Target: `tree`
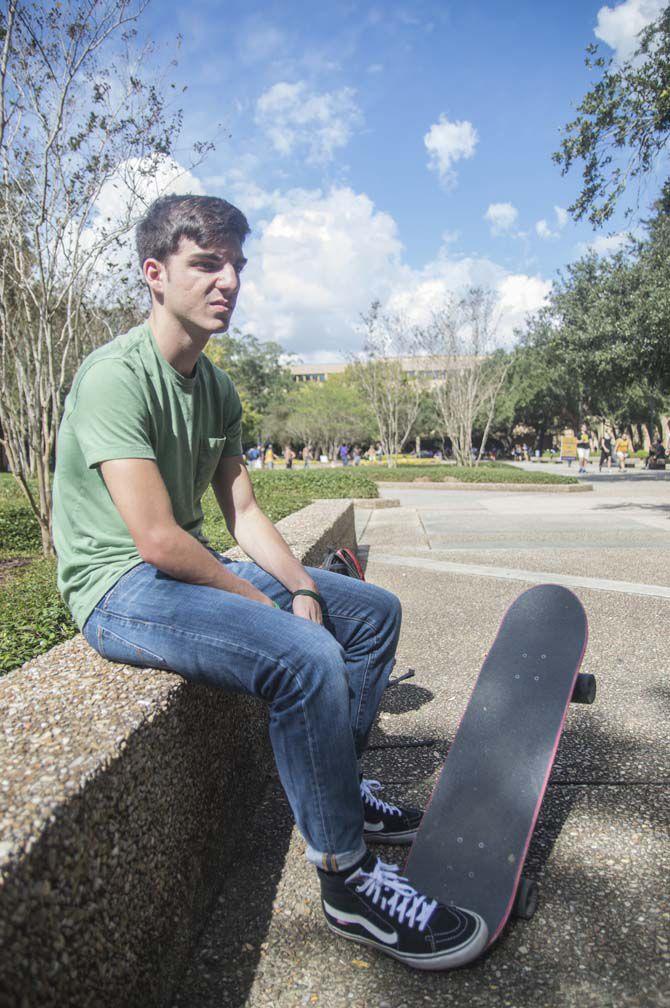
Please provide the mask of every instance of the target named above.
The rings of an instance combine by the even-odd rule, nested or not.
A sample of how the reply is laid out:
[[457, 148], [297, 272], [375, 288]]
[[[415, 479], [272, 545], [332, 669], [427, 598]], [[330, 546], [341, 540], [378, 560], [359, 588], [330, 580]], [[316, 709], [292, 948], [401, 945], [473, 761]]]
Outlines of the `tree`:
[[[0, 429], [12, 472], [22, 488], [40, 524], [44, 554], [52, 554], [50, 462], [61, 417], [66, 385], [81, 358], [91, 347], [91, 332], [104, 331], [108, 318], [101, 306], [110, 290], [122, 292], [127, 281], [118, 265], [119, 245], [145, 208], [140, 191], [147, 180], [158, 177], [180, 133], [181, 111], [170, 112], [164, 95], [172, 92], [162, 81], [145, 79], [138, 68], [148, 63], [150, 50], [135, 51], [135, 23], [147, 4], [128, 0], [90, 0], [40, 4], [11, 0], [0, 16], [0, 173]], [[125, 202], [117, 220], [96, 210], [102, 192], [112, 193], [114, 185], [125, 190]], [[29, 483], [30, 467], [35, 467], [38, 491], [35, 497]], [[197, 144], [193, 153], [200, 158], [211, 145]]]
[[255, 443], [265, 437], [264, 417], [278, 407], [294, 384], [288, 367], [281, 363], [284, 352], [280, 344], [273, 341], [262, 342], [251, 334], [234, 329], [232, 333], [214, 336], [206, 346], [205, 353], [214, 363], [228, 373], [235, 384], [243, 402], [243, 420], [242, 435], [244, 443]]
[[374, 418], [368, 403], [361, 396], [350, 368], [344, 374], [331, 376], [327, 381], [302, 383], [294, 386], [284, 400], [263, 420], [269, 433], [279, 441], [292, 440], [325, 452], [331, 458], [335, 456], [337, 447], [342, 441], [355, 443], [369, 441], [374, 434]]
[[[441, 307], [434, 312], [432, 321], [423, 331], [422, 345], [425, 352], [435, 361], [436, 371], [442, 370], [442, 378], [432, 384], [432, 393], [445, 430], [452, 444], [452, 450], [459, 464], [470, 466], [479, 462], [483, 453], [495, 410], [496, 401], [504, 382], [508, 364], [507, 355], [496, 353], [496, 308], [493, 292], [481, 288], [471, 288], [459, 297], [448, 296]], [[483, 424], [483, 433], [477, 459], [472, 458], [473, 431], [478, 420]]]
[[568, 209], [576, 221], [586, 216], [594, 227], [600, 226], [611, 217], [620, 198], [626, 190], [631, 179], [641, 180], [651, 172], [667, 146], [670, 129], [670, 7], [666, 7], [657, 20], [639, 32], [639, 45], [633, 57], [618, 66], [600, 56], [596, 45], [589, 45], [585, 62], [588, 67], [604, 70], [601, 78], [586, 95], [578, 107], [578, 116], [564, 127], [564, 138], [553, 158], [565, 175], [577, 160], [583, 161], [581, 193]]
[[496, 404], [496, 409], [492, 423], [492, 431], [504, 430], [510, 448], [514, 429], [518, 425], [534, 429], [536, 436], [536, 447], [542, 452], [546, 434], [564, 426], [576, 427], [579, 415], [575, 382], [568, 361], [555, 352], [554, 330], [541, 315], [532, 320], [521, 342], [511, 354], [507, 375]]
[[419, 373], [410, 374], [403, 369], [402, 358], [416, 355], [419, 333], [398, 314], [382, 314], [379, 302], [374, 302], [363, 320], [367, 332], [362, 356], [351, 361], [359, 388], [369, 404], [375, 419], [378, 436], [389, 467], [395, 465], [395, 458], [405, 444], [417, 416], [425, 380]]

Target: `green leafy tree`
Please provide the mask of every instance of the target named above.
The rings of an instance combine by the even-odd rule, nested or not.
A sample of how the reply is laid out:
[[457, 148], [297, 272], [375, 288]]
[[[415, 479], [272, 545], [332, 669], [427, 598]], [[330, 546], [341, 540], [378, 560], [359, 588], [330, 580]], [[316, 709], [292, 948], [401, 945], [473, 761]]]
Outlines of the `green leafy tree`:
[[666, 149], [670, 132], [670, 7], [666, 7], [657, 19], [639, 33], [639, 45], [632, 58], [619, 65], [599, 55], [597, 45], [588, 46], [586, 67], [602, 71], [601, 77], [579, 104], [577, 116], [563, 128], [564, 138], [553, 158], [566, 175], [576, 161], [582, 162], [582, 188], [569, 210], [576, 221], [586, 216], [595, 228], [611, 218], [617, 204], [634, 178], [640, 181], [651, 172]]
[[316, 451], [334, 457], [338, 444], [342, 442], [365, 444], [374, 437], [375, 429], [374, 415], [367, 401], [361, 394], [350, 368], [344, 374], [331, 376], [327, 381], [295, 384], [284, 400], [264, 418], [268, 433], [280, 442], [287, 441], [308, 445]]
[[228, 373], [235, 384], [243, 403], [243, 422], [242, 435], [244, 444], [255, 443], [265, 437], [264, 418], [278, 408], [293, 385], [291, 371], [280, 362], [284, 352], [280, 344], [272, 341], [263, 342], [253, 335], [234, 329], [232, 333], [213, 337], [206, 346], [205, 353], [218, 366]]

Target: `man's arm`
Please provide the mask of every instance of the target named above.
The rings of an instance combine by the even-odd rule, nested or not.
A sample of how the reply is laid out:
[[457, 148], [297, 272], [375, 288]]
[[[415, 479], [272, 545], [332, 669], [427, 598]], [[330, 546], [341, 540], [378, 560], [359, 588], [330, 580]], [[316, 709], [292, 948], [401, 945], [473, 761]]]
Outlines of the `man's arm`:
[[[286, 542], [258, 505], [248, 472], [241, 456], [221, 457], [212, 481], [212, 486], [229, 531], [244, 552], [261, 567], [277, 579], [291, 592], [304, 588], [314, 591], [318, 590], [313, 580], [303, 566], [291, 552]], [[317, 602], [307, 596], [298, 596], [293, 603], [294, 613], [316, 622], [321, 622], [321, 611]]]
[[122, 459], [102, 462], [100, 466], [103, 478], [114, 503], [129, 530], [142, 559], [180, 581], [212, 587], [237, 594], [271, 606], [272, 601], [247, 581], [234, 575], [221, 564], [192, 536], [183, 530], [175, 521], [169, 496], [157, 464], [151, 459]]

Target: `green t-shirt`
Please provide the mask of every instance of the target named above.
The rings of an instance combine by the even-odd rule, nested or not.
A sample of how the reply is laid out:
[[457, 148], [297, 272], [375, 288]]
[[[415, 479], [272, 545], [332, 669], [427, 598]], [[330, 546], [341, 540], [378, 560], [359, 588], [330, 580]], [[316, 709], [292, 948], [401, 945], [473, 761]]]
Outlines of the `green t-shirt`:
[[99, 465], [106, 460], [138, 458], [155, 460], [168, 491], [176, 523], [203, 543], [201, 499], [210, 482], [220, 457], [241, 455], [241, 404], [231, 379], [201, 353], [192, 378], [184, 377], [164, 359], [147, 321], [91, 353], [80, 366], [66, 401], [58, 436], [54, 484], [53, 532], [58, 561], [58, 586], [80, 630], [97, 603], [125, 572], [142, 562], [140, 554], [104, 483]]

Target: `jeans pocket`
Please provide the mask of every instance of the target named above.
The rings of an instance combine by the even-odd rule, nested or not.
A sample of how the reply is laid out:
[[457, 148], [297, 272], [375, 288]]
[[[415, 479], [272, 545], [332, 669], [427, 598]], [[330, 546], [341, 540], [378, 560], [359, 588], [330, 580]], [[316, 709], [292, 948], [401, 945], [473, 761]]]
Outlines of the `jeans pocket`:
[[132, 642], [106, 627], [99, 625], [97, 629], [97, 649], [101, 656], [107, 660], [119, 663], [165, 670], [169, 667], [164, 658], [143, 646]]

